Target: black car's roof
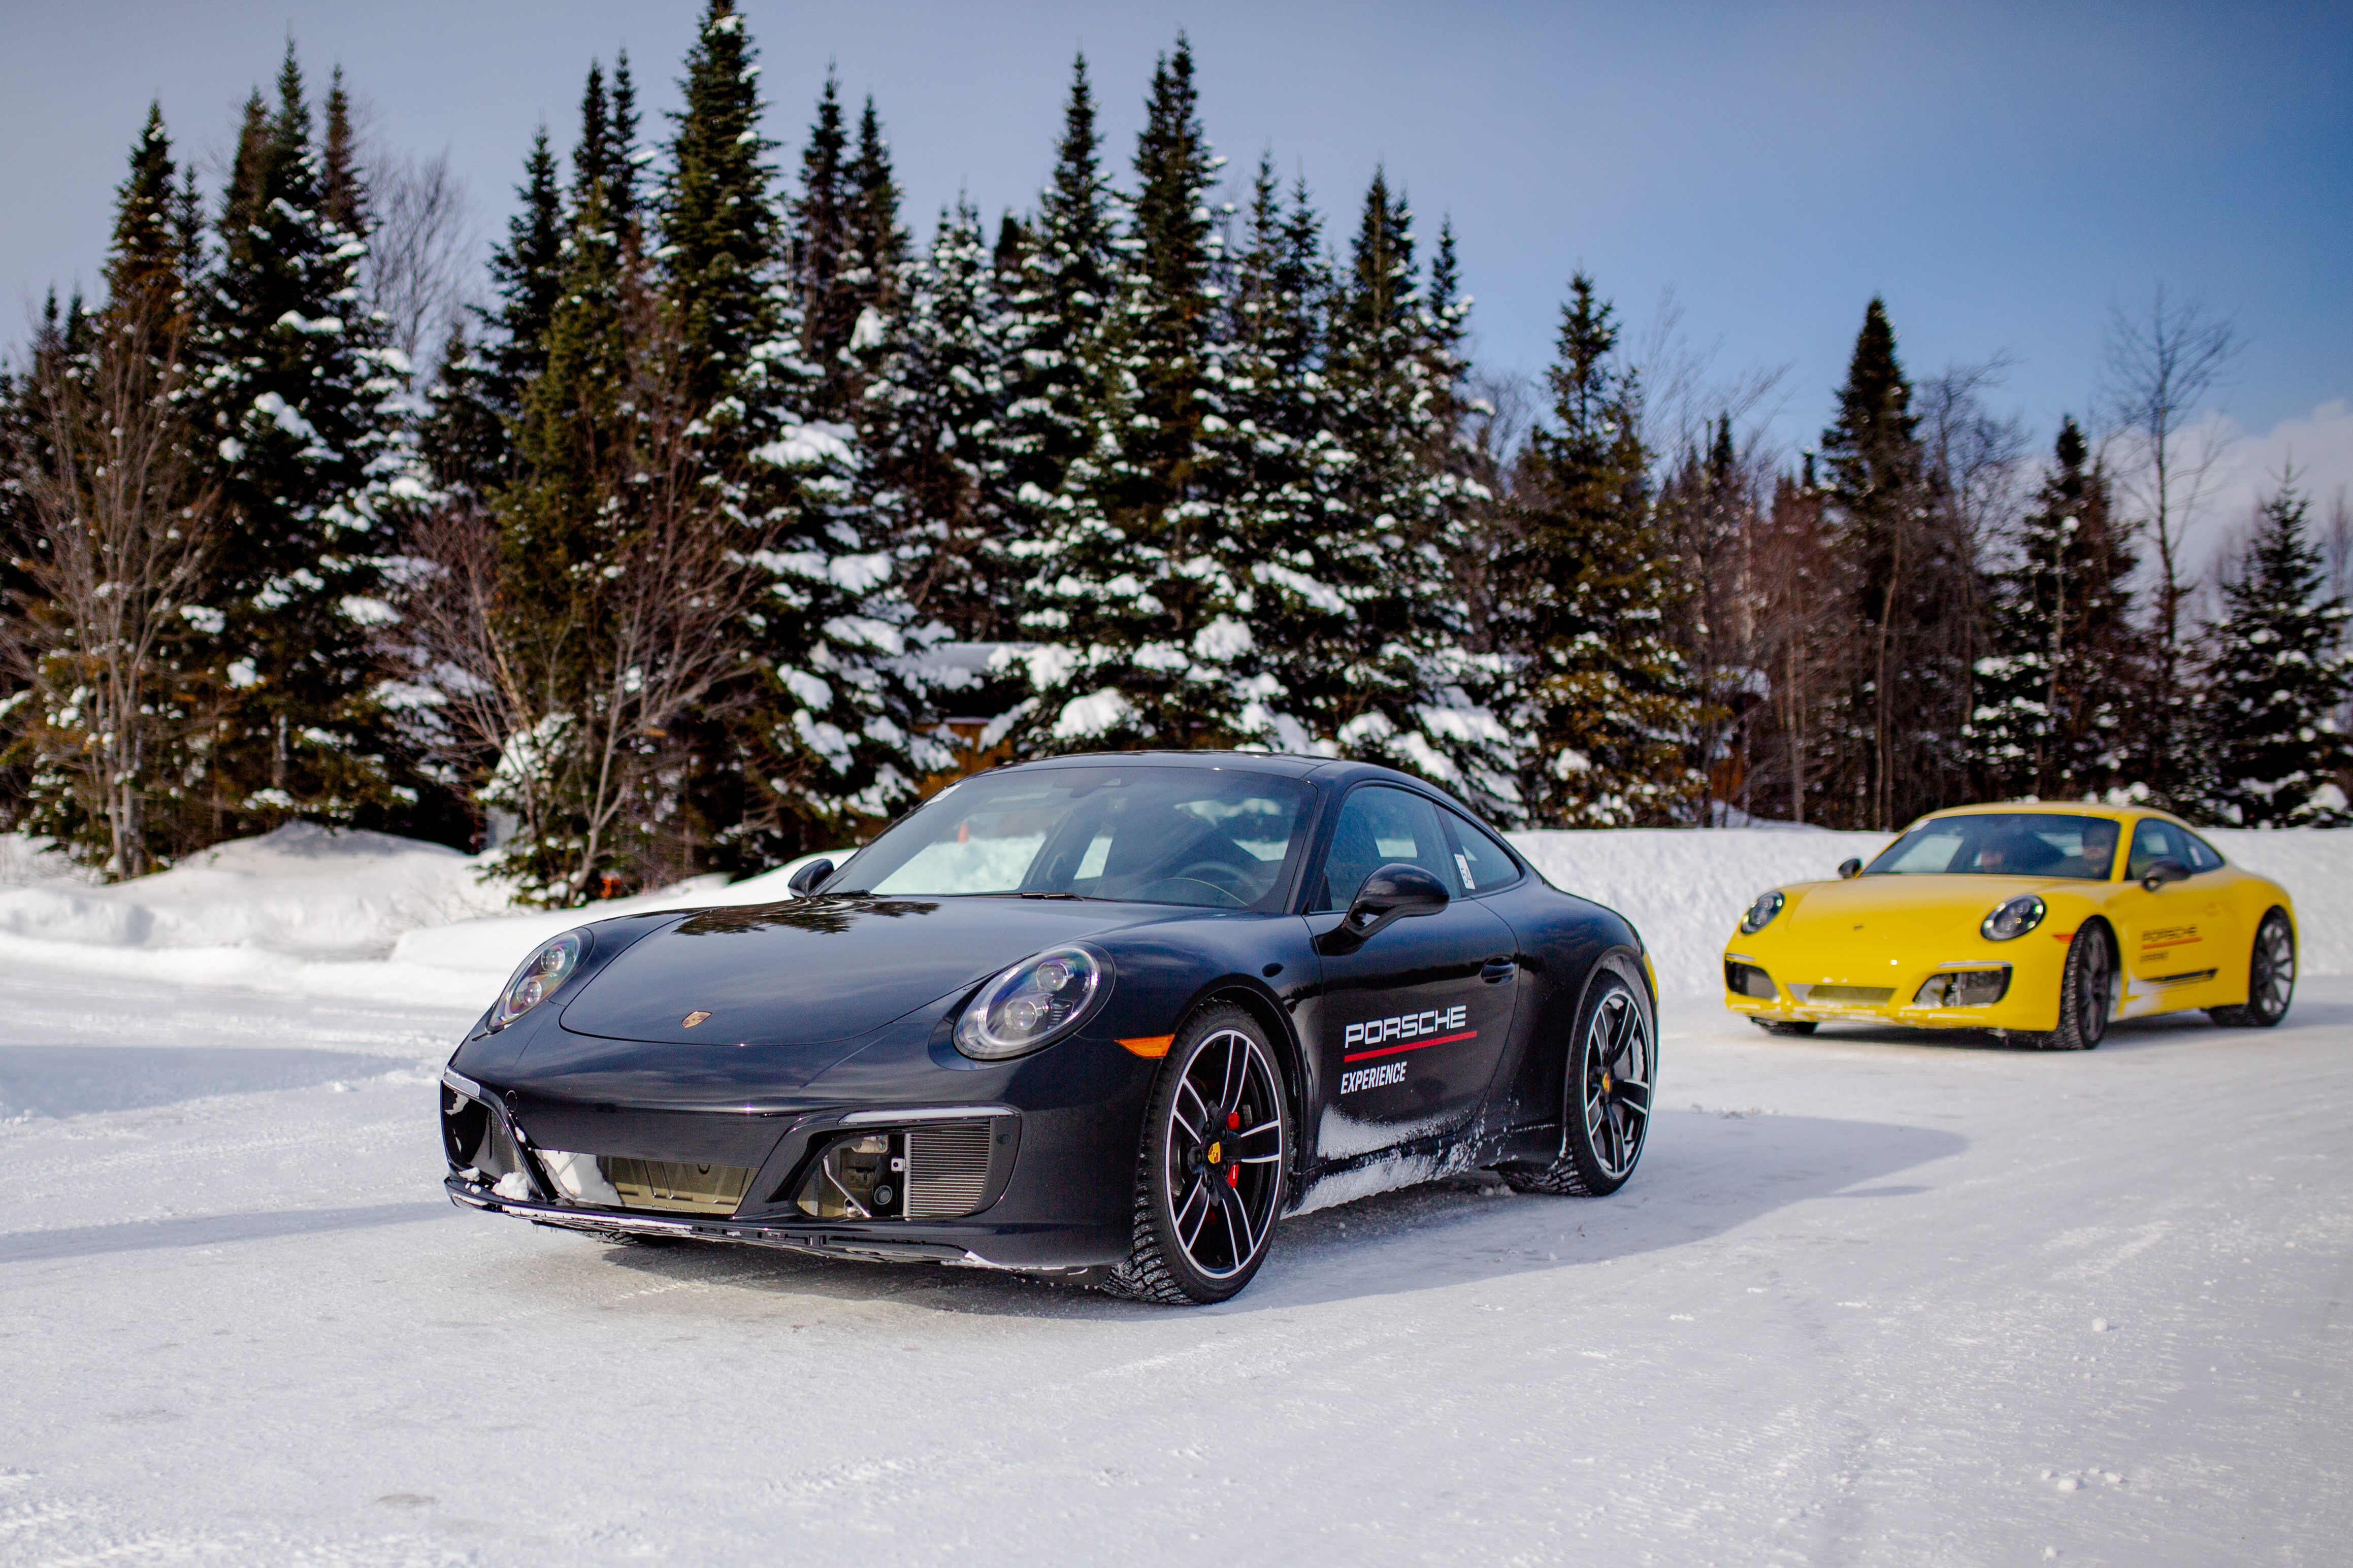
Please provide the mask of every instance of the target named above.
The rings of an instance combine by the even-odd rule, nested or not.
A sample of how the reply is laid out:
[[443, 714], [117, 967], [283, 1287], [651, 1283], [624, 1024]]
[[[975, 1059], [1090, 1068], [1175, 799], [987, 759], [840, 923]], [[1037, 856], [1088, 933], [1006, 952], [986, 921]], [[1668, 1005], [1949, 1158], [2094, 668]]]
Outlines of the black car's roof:
[[1130, 766], [1138, 764], [1230, 769], [1302, 776], [1324, 765], [1322, 759], [1261, 752], [1203, 751], [1125, 751], [1058, 755], [1014, 763], [1003, 771], [1075, 766]]
[[1207, 750], [1199, 751], [1133, 751], [1068, 754], [1033, 760], [1008, 766], [1003, 772], [1055, 767], [1147, 765], [1213, 768], [1271, 773], [1292, 777], [1314, 777], [1319, 781], [1345, 784], [1365, 777], [1410, 784], [1461, 805], [1451, 793], [1419, 776], [1381, 764], [1354, 760], [1317, 758], [1279, 753]]

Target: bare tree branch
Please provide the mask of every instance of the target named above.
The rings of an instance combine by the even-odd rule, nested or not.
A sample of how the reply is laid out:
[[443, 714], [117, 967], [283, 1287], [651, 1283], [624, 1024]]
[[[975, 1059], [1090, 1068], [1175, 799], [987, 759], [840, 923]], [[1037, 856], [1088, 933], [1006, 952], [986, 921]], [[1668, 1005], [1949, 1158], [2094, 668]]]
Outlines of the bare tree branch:
[[2190, 585], [2181, 553], [2188, 528], [2208, 498], [2212, 478], [2231, 442], [2222, 424], [2197, 420], [2201, 406], [2224, 385], [2229, 371], [2245, 343], [2232, 321], [2211, 319], [2199, 300], [2171, 300], [2160, 284], [2145, 311], [2113, 305], [2104, 354], [2103, 408], [2114, 426], [2104, 456], [2112, 456], [2122, 498], [2157, 544], [2160, 576], [2158, 609], [2159, 698], [2169, 700], [2178, 683], [2182, 599]]
[[451, 173], [447, 153], [425, 160], [394, 153], [379, 156], [372, 171], [371, 186], [376, 226], [370, 237], [364, 279], [370, 305], [388, 319], [392, 344], [414, 365], [442, 342], [458, 320], [472, 279], [476, 237], [474, 206], [463, 183]]
[[87, 819], [106, 823], [109, 875], [132, 878], [149, 869], [149, 809], [190, 726], [171, 653], [206, 607], [190, 602], [200, 590], [217, 537], [216, 490], [204, 481], [193, 460], [194, 434], [179, 402], [188, 381], [181, 320], [159, 301], [136, 301], [98, 314], [86, 356], [53, 344], [38, 355], [25, 392], [36, 416], [11, 457], [40, 534], [19, 544], [13, 563], [26, 584], [12, 615], [0, 618], [0, 653], [24, 683], [33, 711], [22, 727], [37, 777], [56, 779]]

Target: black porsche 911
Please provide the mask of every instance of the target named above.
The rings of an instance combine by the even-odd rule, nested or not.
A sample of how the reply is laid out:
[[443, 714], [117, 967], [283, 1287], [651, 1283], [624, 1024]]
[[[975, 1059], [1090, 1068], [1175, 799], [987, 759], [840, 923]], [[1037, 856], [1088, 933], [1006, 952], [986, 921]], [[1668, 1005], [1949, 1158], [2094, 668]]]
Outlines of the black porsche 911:
[[561, 935], [529, 959], [444, 1069], [440, 1121], [457, 1203], [622, 1239], [680, 1237], [1070, 1275], [1137, 1299], [1177, 1303], [1223, 1300], [1251, 1279], [1283, 1215], [1472, 1168], [1493, 1168], [1522, 1191], [1605, 1195], [1629, 1179], [1645, 1142], [1655, 1063], [1655, 984], [1638, 933], [1616, 912], [1555, 889], [1459, 803], [1418, 779], [1375, 765], [1256, 754], [1177, 752], [1068, 756], [973, 775], [945, 789], [845, 861], [806, 867], [786, 902], [611, 918]]

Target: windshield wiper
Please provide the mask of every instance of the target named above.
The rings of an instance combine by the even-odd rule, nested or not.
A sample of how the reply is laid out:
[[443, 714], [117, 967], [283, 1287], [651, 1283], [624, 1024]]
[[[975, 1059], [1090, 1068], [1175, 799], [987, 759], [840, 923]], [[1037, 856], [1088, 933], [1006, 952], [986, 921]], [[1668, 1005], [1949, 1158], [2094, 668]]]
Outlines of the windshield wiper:
[[1057, 900], [1079, 900], [1083, 897], [1071, 892], [1062, 891], [1022, 890], [1019, 896], [1025, 899]]

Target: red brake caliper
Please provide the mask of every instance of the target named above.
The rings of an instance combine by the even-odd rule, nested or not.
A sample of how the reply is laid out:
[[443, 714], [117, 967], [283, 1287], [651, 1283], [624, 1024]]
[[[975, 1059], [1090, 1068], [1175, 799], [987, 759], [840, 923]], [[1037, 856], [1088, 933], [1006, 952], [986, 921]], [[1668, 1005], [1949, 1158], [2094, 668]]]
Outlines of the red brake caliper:
[[[1230, 1187], [1238, 1187], [1239, 1164], [1229, 1162], [1227, 1166], [1226, 1176], [1227, 1184]], [[1240, 1120], [1239, 1111], [1229, 1112], [1226, 1121], [1226, 1127], [1229, 1131], [1239, 1131]]]

